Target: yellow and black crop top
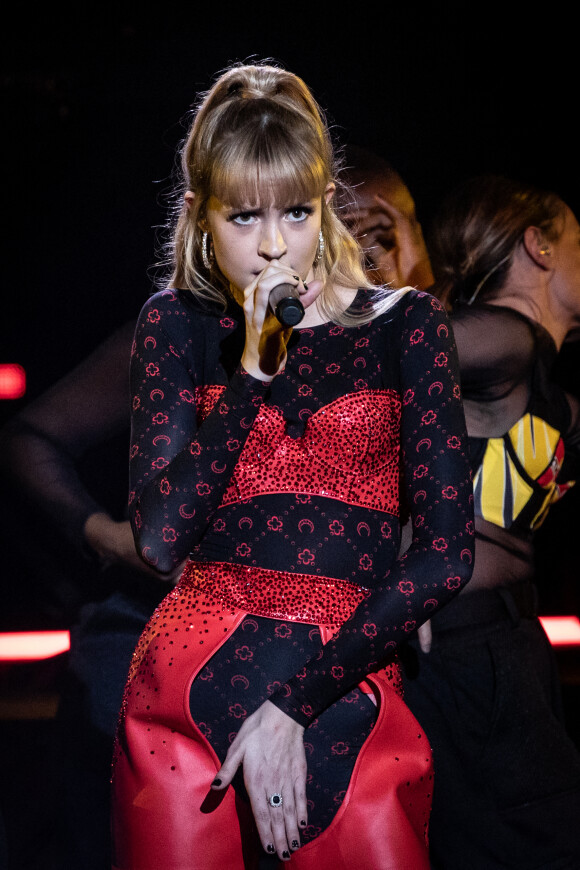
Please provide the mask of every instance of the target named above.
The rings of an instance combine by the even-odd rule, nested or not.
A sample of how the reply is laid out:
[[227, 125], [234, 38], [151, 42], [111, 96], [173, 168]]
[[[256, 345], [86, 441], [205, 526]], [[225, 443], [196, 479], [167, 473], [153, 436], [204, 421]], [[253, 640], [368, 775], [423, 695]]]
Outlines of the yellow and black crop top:
[[542, 326], [510, 308], [481, 304], [471, 309], [462, 307], [451, 317], [459, 352], [463, 397], [469, 424], [470, 407], [477, 406], [478, 431], [488, 429], [489, 436], [470, 437], [470, 451], [472, 459], [475, 515], [514, 533], [530, 533], [543, 522], [550, 508], [574, 483], [579, 471], [580, 453], [580, 418], [578, 402], [553, 381], [550, 376], [557, 353], [553, 339]]

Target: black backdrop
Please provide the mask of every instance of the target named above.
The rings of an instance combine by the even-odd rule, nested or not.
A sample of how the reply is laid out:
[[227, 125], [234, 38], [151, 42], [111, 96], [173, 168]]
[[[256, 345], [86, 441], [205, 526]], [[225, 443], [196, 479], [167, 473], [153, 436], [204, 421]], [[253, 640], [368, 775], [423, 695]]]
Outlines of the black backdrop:
[[[577, 170], [578, 30], [565, 14], [563, 4], [475, 4], [407, 3], [404, 12], [387, 4], [357, 4], [354, 12], [314, 3], [193, 3], [135, 4], [135, 11], [82, 4], [70, 12], [60, 4], [24, 4], [4, 11], [0, 40], [2, 253], [0, 317], [0, 362], [21, 362], [28, 374], [28, 394], [21, 400], [0, 402], [0, 425], [87, 355], [111, 330], [136, 314], [152, 288], [148, 270], [154, 259], [155, 227], [164, 221], [163, 201], [177, 146], [185, 131], [182, 121], [199, 92], [209, 88], [216, 73], [235, 60], [273, 58], [303, 77], [330, 118], [339, 141], [352, 141], [378, 150], [399, 169], [413, 193], [426, 230], [443, 193], [467, 176], [489, 170], [511, 174], [556, 189], [579, 214], [580, 186]], [[14, 499], [0, 492], [0, 630], [67, 627], [78, 606], [71, 589], [88, 580], [89, 568], [62, 547], [43, 518], [15, 509]], [[43, 851], [51, 836], [54, 781], [44, 771], [52, 752], [52, 721], [2, 721], [2, 742], [9, 750], [0, 756], [4, 814], [11, 841], [27, 855]], [[580, 485], [555, 509], [539, 536], [539, 577], [543, 613], [580, 612], [576, 548]], [[37, 666], [0, 669], [0, 694], [28, 685], [41, 693], [59, 684], [63, 663], [59, 658]], [[580, 745], [578, 657], [560, 659], [570, 732]], [[103, 461], [111, 471], [111, 447], [87, 456], [83, 476], [94, 489], [114, 475], [100, 474]], [[126, 444], [113, 445], [118, 480], [110, 499], [125, 502]], [[572, 346], [563, 356], [559, 375], [577, 392], [579, 350]], [[103, 577], [95, 577], [93, 589], [107, 587]]]
[[[3, 30], [2, 65], [3, 290], [0, 361], [21, 361], [28, 370], [30, 399], [74, 363], [118, 321], [132, 314], [151, 289], [146, 269], [153, 261], [153, 227], [165, 219], [160, 196], [166, 188], [176, 146], [184, 132], [182, 120], [199, 91], [209, 86], [215, 73], [234, 60], [271, 57], [303, 76], [328, 114], [338, 138], [358, 141], [383, 152], [404, 175], [416, 199], [420, 216], [427, 225], [441, 194], [463, 177], [488, 169], [514, 174], [557, 188], [574, 208], [580, 195], [576, 166], [577, 54], [570, 23], [555, 4], [508, 26], [501, 7], [465, 5], [463, 13], [437, 4], [409, 4], [409, 11], [397, 13], [382, 3], [380, 13], [362, 4], [355, 15], [308, 5], [210, 4], [155, 4], [155, 11], [92, 13], [84, 6], [71, 13], [23, 8]], [[14, 411], [13, 402], [1, 409], [4, 416]]]
[[[3, 240], [0, 362], [19, 362], [27, 369], [28, 391], [24, 399], [0, 403], [0, 423], [70, 369], [117, 325], [135, 315], [152, 288], [148, 269], [153, 262], [155, 229], [165, 219], [163, 200], [186, 115], [198, 93], [211, 85], [214, 74], [235, 60], [273, 58], [304, 78], [327, 113], [337, 139], [368, 145], [389, 158], [409, 183], [426, 230], [439, 200], [448, 188], [471, 174], [491, 170], [519, 176], [556, 189], [576, 211], [580, 195], [576, 161], [578, 82], [575, 30], [558, 2], [514, 21], [507, 6], [410, 4], [406, 11], [360, 4], [355, 13], [305, 4], [207, 4], [156, 4], [151, 11], [104, 11], [21, 8], [3, 28], [1, 57]], [[562, 374], [575, 386], [577, 356], [573, 348], [565, 357]]]

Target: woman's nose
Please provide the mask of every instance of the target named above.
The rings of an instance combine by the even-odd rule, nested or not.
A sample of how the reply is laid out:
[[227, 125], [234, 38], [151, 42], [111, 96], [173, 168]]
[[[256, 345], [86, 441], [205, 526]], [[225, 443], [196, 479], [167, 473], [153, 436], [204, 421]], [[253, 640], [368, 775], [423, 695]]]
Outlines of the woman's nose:
[[264, 230], [261, 237], [259, 248], [259, 254], [269, 260], [279, 259], [286, 253], [287, 247], [281, 229], [276, 221], [269, 221], [264, 224]]

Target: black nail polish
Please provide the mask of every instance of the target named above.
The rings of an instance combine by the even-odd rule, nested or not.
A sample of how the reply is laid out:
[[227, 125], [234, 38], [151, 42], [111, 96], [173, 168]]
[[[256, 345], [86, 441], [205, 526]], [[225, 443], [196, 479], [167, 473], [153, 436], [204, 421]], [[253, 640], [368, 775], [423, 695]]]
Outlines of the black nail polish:
[[222, 780], [218, 777], [217, 777], [213, 780], [212, 785], [213, 786], [219, 786], [222, 784]]
[[285, 860], [286, 859], [290, 857], [290, 853], [286, 850], [284, 850], [282, 854], [282, 856]]
[[306, 826], [306, 822], [305, 820], [301, 820], [300, 822], [300, 826], [304, 827]]
[[300, 281], [300, 277], [296, 275], [293, 276], [296, 281]]
[[275, 848], [273, 844], [268, 844], [266, 848], [268, 853], [272, 854], [273, 853], [275, 852]]
[[300, 844], [299, 843], [297, 840], [293, 840], [291, 844], [292, 848], [294, 849], [298, 849]]

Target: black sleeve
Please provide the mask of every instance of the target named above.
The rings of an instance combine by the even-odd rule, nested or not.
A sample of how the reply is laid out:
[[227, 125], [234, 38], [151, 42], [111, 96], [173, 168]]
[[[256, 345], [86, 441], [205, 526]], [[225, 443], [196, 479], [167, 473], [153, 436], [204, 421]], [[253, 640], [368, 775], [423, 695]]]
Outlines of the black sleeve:
[[530, 321], [511, 309], [485, 305], [471, 307], [461, 306], [451, 318], [461, 369], [461, 384], [464, 397], [479, 401], [494, 401], [505, 397], [528, 378], [535, 346], [535, 336]]
[[400, 357], [402, 409], [400, 439], [405, 496], [411, 512], [413, 538], [409, 549], [394, 564], [381, 585], [373, 590], [316, 658], [269, 699], [281, 709], [306, 727], [325, 708], [389, 659], [399, 644], [460, 590], [471, 576], [473, 557], [473, 499], [465, 422], [460, 394], [457, 355], [447, 317], [439, 302], [423, 293], [419, 302], [406, 307]]
[[[144, 560], [163, 572], [168, 572], [185, 560], [204, 532], [220, 502], [269, 386], [250, 376], [238, 365], [226, 383], [218, 382], [217, 375], [207, 384], [205, 341], [209, 341], [201, 313], [186, 319], [176, 303], [172, 308], [171, 294], [166, 294], [161, 301], [153, 297], [143, 308], [137, 325], [131, 363], [132, 422], [131, 429], [129, 510], [137, 546]], [[200, 390], [206, 387], [217, 389], [219, 397], [207, 415], [200, 413]]]
[[129, 365], [131, 345], [135, 321], [130, 321], [116, 331], [79, 365], [10, 421], [0, 435], [0, 460], [2, 474], [18, 486], [19, 490], [40, 509], [48, 522], [54, 523], [68, 540], [78, 548], [84, 547], [83, 530], [87, 518], [94, 512], [103, 510], [90, 493], [81, 479], [78, 469], [79, 460], [87, 450], [125, 431], [129, 433]]

